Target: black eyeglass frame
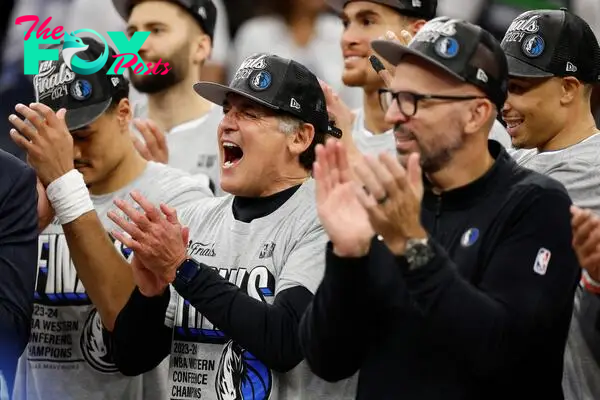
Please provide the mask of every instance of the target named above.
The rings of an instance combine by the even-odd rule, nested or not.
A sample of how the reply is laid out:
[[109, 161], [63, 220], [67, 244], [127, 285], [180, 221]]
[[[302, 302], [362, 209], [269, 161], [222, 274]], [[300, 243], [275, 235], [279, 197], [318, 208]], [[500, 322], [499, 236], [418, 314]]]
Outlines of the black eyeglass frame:
[[[395, 92], [388, 89], [379, 89], [378, 92], [380, 106], [385, 113], [390, 106], [385, 107], [383, 99], [385, 95], [391, 95], [392, 97], [391, 105], [394, 100], [397, 104], [398, 108], [404, 116], [409, 117], [416, 115], [418, 108], [418, 102], [421, 100], [428, 100], [433, 99], [455, 101], [462, 101], [488, 98], [485, 96], [477, 96], [473, 95], [463, 96], [443, 95], [425, 94], [421, 94], [409, 91], [401, 91]], [[407, 113], [401, 107], [399, 98], [401, 95], [405, 95], [412, 99], [413, 111], [412, 113]]]

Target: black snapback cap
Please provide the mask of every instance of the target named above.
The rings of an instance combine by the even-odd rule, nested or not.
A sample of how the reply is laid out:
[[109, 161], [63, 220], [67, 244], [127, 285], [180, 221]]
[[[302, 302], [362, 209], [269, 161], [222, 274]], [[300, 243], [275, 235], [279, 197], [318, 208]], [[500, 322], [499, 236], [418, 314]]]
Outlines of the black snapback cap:
[[594, 33], [585, 20], [578, 16], [569, 12], [564, 7], [559, 10], [536, 10], [528, 11], [518, 16], [510, 25], [502, 41], [501, 45], [507, 56], [510, 76], [529, 78], [558, 77], [573, 76], [586, 83], [595, 83], [600, 81], [600, 47]]
[[438, 0], [326, 0], [331, 8], [338, 13], [342, 12], [347, 3], [354, 1], [365, 1], [382, 5], [387, 6], [394, 9], [403, 15], [411, 17], [422, 18], [428, 20], [433, 18], [436, 16]]
[[341, 137], [341, 131], [330, 122], [326, 106], [325, 95], [316, 76], [304, 66], [298, 62], [267, 53], [259, 53], [246, 58], [237, 71], [229, 86], [211, 82], [199, 82], [194, 85], [195, 90], [200, 96], [222, 107], [228, 93], [235, 93], [258, 103], [266, 107], [294, 116], [305, 122], [313, 125], [317, 133], [329, 134], [336, 137]]
[[[217, 8], [211, 0], [163, 0], [180, 6], [192, 15], [199, 24], [204, 32], [212, 39], [214, 38], [215, 27], [217, 18]], [[128, 20], [132, 10], [135, 5], [141, 2], [140, 0], [113, 0], [113, 4], [116, 9], [123, 19]]]
[[383, 40], [376, 40], [371, 43], [373, 49], [392, 65], [398, 65], [406, 55], [413, 55], [437, 66], [463, 82], [467, 82], [481, 89], [487, 96], [500, 110], [503, 106], [507, 96], [508, 76], [508, 70], [506, 57], [498, 41], [489, 32], [478, 26], [468, 22], [447, 17], [438, 17], [426, 23], [406, 47], [398, 42]]
[[[64, 60], [62, 44], [49, 46], [50, 49], [59, 48], [59, 57], [57, 61], [41, 61], [39, 73], [35, 75], [33, 81], [36, 101], [46, 105], [56, 112], [62, 108], [67, 110], [65, 118], [69, 131], [77, 130], [92, 123], [108, 109], [112, 102], [112, 97], [120, 90], [128, 89], [129, 81], [121, 75], [107, 75], [114, 60], [115, 51], [108, 45], [108, 60], [101, 70], [93, 74], [87, 75], [81, 75], [72, 71]], [[88, 47], [76, 54], [80, 59], [91, 61], [98, 59], [105, 50], [105, 44], [90, 37], [81, 37], [82, 42]]]

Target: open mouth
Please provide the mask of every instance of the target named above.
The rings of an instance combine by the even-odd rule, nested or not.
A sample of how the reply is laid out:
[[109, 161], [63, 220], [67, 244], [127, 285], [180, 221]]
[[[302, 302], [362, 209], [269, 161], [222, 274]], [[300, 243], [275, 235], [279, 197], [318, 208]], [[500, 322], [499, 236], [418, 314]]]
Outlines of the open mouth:
[[224, 157], [223, 164], [223, 168], [231, 168], [235, 166], [242, 160], [243, 156], [243, 150], [239, 146], [234, 143], [230, 142], [223, 142]]

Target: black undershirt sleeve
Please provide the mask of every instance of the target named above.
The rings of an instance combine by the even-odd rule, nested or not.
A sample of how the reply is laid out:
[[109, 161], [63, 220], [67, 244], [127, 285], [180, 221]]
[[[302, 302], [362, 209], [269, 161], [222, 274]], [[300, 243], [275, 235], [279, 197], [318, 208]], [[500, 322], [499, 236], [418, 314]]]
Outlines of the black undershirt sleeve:
[[298, 339], [298, 330], [299, 322], [313, 296], [309, 290], [301, 286], [296, 286], [280, 292], [275, 298], [272, 305], [252, 298], [235, 285], [222, 277], [211, 267], [201, 264], [197, 275], [187, 285], [176, 279], [173, 284], [178, 293], [217, 327], [242, 347], [264, 362], [266, 366], [278, 372], [284, 373], [292, 369], [301, 362], [303, 358]]
[[142, 295], [136, 287], [128, 302], [116, 318], [112, 333], [105, 331], [111, 339], [112, 348], [110, 352], [113, 356], [115, 362], [121, 373], [127, 376], [135, 376], [154, 369], [164, 358], [168, 356], [171, 350], [172, 329], [165, 325], [165, 317], [170, 298], [170, 292], [168, 288], [163, 295], [149, 298]]

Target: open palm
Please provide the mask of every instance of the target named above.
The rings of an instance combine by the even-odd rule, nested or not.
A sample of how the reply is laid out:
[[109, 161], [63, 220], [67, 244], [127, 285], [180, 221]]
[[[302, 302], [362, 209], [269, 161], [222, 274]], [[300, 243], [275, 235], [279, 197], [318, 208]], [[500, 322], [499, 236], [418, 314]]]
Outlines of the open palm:
[[318, 214], [322, 224], [334, 246], [335, 252], [341, 256], [360, 256], [364, 255], [374, 234], [374, 230], [370, 224], [367, 212], [361, 204], [356, 193], [358, 184], [350, 178], [349, 166], [343, 144], [330, 140], [326, 145], [317, 147], [317, 160], [314, 170], [314, 176], [317, 183], [317, 206]]

